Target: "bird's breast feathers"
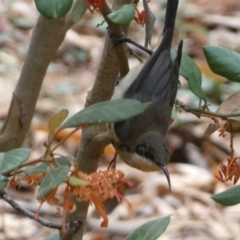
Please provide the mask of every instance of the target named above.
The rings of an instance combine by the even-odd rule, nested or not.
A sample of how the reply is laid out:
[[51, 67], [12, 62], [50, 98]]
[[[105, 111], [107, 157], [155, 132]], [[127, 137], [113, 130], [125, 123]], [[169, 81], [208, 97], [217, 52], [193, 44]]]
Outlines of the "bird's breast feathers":
[[130, 166], [145, 172], [158, 171], [160, 171], [161, 170], [159, 166], [158, 166], [152, 161], [136, 153], [128, 153], [124, 151], [120, 150], [117, 151], [120, 157], [124, 162]]

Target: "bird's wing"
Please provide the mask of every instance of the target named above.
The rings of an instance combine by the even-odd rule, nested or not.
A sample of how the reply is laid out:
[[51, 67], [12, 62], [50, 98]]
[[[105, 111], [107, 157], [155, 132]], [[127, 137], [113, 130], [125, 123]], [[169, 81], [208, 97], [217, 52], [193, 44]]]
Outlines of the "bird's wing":
[[[172, 61], [169, 51], [164, 50], [158, 55], [154, 55], [158, 53], [158, 49], [144, 66], [137, 77], [123, 97], [128, 98], [133, 98], [138, 100], [141, 102], [153, 102], [142, 114], [127, 120], [115, 124], [115, 130], [116, 134], [121, 141], [127, 141], [138, 137], [145, 132], [150, 131], [158, 131], [165, 137], [170, 121], [172, 109], [176, 96], [178, 85], [179, 69], [181, 57], [182, 40], [179, 45], [178, 53], [176, 59]], [[153, 58], [156, 61], [152, 61]]]
[[170, 52], [176, 15], [178, 4], [178, 0], [168, 0], [163, 32], [163, 37], [161, 42], [157, 49], [148, 60], [123, 96], [125, 98], [133, 98], [138, 100], [141, 102], [153, 102], [144, 113], [128, 120], [116, 123], [114, 126], [116, 134], [121, 141], [128, 141], [138, 137], [145, 132], [150, 131], [159, 131], [164, 137], [170, 122], [171, 113], [177, 92], [179, 72], [178, 71], [180, 64], [182, 43], [180, 43], [177, 57], [174, 61], [171, 59]]
[[[132, 84], [125, 93], [124, 98], [133, 98], [137, 94], [144, 93], [150, 96], [146, 101], [152, 101], [152, 97], [154, 93], [163, 93], [166, 88], [169, 84], [169, 78], [171, 73], [169, 71], [172, 67], [172, 61], [170, 56], [171, 36], [171, 30], [169, 29], [165, 34], [163, 38], [161, 43], [157, 49], [151, 56], [144, 65], [141, 70]], [[139, 98], [141, 96], [138, 96], [138, 100], [142, 102]]]

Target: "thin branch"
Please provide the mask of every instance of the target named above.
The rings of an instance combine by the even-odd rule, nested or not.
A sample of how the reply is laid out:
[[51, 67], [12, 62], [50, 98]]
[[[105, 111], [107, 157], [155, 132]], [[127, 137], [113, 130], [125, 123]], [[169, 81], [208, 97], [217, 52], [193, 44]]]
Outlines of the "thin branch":
[[226, 119], [232, 117], [236, 117], [240, 116], [240, 112], [234, 113], [224, 114], [213, 112], [208, 111], [198, 108], [192, 108], [182, 102], [181, 102], [178, 100], [175, 101], [175, 102], [177, 106], [179, 106], [182, 110], [183, 108], [186, 112], [190, 112], [192, 113], [200, 118], [203, 114], [206, 117], [216, 117], [220, 118], [224, 120], [228, 120]]
[[61, 230], [62, 226], [61, 224], [53, 223], [41, 217], [38, 217], [38, 220], [34, 219], [35, 215], [35, 213], [33, 213], [30, 211], [22, 207], [9, 196], [4, 190], [0, 191], [0, 197], [8, 203], [16, 210], [26, 216], [32, 219], [33, 219], [42, 225], [49, 228], [52, 228]]
[[153, 52], [153, 51], [149, 49], [144, 46], [143, 46], [130, 38], [126, 37], [127, 36], [122, 36], [122, 37], [116, 40], [116, 45], [124, 43], [129, 43], [135, 46], [145, 52], [151, 56]]
[[[51, 149], [50, 150], [51, 153], [55, 150], [61, 145], [68, 139], [69, 139], [70, 136], [81, 129], [83, 127], [78, 127], [76, 128], [69, 133], [56, 144], [56, 146], [55, 146]], [[51, 146], [53, 142], [53, 141], [57, 135], [60, 131], [57, 131], [54, 135], [49, 144]]]
[[[53, 223], [41, 217], [38, 217], [38, 219], [35, 219], [35, 214], [19, 205], [19, 204], [12, 199], [3, 189], [1, 192], [0, 190], [0, 198], [1, 198], [9, 204], [16, 210], [26, 216], [30, 218], [35, 220], [37, 222], [46, 227], [60, 230], [62, 229], [62, 225], [61, 224]], [[72, 234], [72, 236], [80, 229], [82, 225], [82, 221], [80, 220], [75, 220], [66, 224], [66, 228], [68, 229], [68, 232]], [[72, 238], [65, 238], [66, 234], [64, 234], [61, 240], [70, 239]]]

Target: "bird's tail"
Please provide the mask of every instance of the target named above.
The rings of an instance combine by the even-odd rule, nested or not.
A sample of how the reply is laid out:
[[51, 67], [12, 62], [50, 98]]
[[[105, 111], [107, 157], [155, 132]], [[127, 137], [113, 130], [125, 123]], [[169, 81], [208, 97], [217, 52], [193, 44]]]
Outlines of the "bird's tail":
[[166, 35], [165, 34], [168, 29], [171, 29], [171, 43], [172, 41], [173, 33], [174, 29], [176, 16], [177, 12], [178, 4], [178, 0], [167, 0], [166, 14], [165, 17], [164, 26], [163, 30], [162, 35]]

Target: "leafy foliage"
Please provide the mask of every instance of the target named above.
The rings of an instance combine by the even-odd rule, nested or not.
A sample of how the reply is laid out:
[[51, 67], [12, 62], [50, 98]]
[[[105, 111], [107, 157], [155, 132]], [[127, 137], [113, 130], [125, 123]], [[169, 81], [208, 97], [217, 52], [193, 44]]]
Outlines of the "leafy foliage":
[[42, 180], [41, 184], [38, 190], [37, 197], [37, 199], [41, 199], [45, 197], [49, 192], [57, 187], [62, 183], [63, 183], [66, 177], [69, 172], [70, 168], [69, 166], [62, 166], [62, 167], [50, 169], [48, 169], [45, 176]]
[[133, 19], [135, 14], [135, 10], [132, 4], [124, 4], [115, 12], [111, 13], [108, 15], [106, 16], [113, 22], [119, 24], [125, 24], [130, 23]]
[[103, 123], [112, 123], [124, 120], [137, 115], [141, 113], [148, 107], [149, 103], [141, 104], [139, 101], [131, 99], [122, 99], [118, 100], [114, 100], [102, 102], [93, 105], [84, 109], [69, 119], [62, 125], [60, 129], [68, 128], [79, 127], [84, 124], [91, 125]]
[[0, 174], [5, 174], [12, 171], [18, 167], [24, 162], [27, 160], [30, 154], [30, 150], [25, 148], [17, 148], [19, 149], [14, 149], [9, 151], [6, 153], [5, 154], [1, 153], [0, 158], [1, 156], [0, 163]]
[[170, 218], [168, 215], [167, 217], [158, 219], [157, 220], [153, 220], [146, 223], [136, 229], [130, 234], [127, 236], [126, 240], [134, 240], [138, 239], [145, 240], [156, 240], [159, 236], [163, 235], [162, 234], [166, 229], [169, 224], [170, 220]]
[[240, 68], [239, 70], [240, 62], [240, 54], [236, 52], [222, 47], [212, 46], [204, 46], [203, 48], [204, 54], [207, 60], [209, 66], [213, 72], [222, 76], [225, 77], [231, 81], [240, 82]]
[[219, 203], [226, 206], [230, 206], [235, 205], [239, 203], [240, 203], [240, 185], [233, 187], [223, 192], [216, 194], [212, 196], [212, 199], [218, 203]]
[[[26, 175], [36, 174], [42, 172], [46, 172], [48, 167], [49, 167], [49, 164], [45, 163], [43, 163], [35, 167], [26, 169], [24, 171]], [[70, 160], [69, 162], [66, 158], [60, 157], [55, 159], [56, 163], [56, 164], [53, 162], [52, 165], [58, 166], [56, 165], [57, 163], [60, 166], [66, 166], [70, 167], [71, 165]], [[70, 156], [71, 160], [73, 160], [72, 156], [71, 158]]]
[[2, 175], [0, 175], [0, 191], [4, 189], [7, 185], [8, 181], [8, 178]]
[[63, 16], [71, 9], [73, 2], [73, 0], [50, 0], [52, 1], [46, 0], [35, 0], [35, 3], [38, 10], [41, 14], [47, 18], [55, 18]]
[[68, 115], [68, 110], [64, 109], [63, 109], [52, 116], [49, 121], [49, 130], [52, 131], [54, 130], [61, 125], [64, 120], [65, 120]]
[[[205, 95], [201, 87], [202, 81], [201, 71], [200, 70], [194, 61], [187, 55], [183, 53], [182, 54], [181, 63], [179, 71], [179, 74], [185, 78], [188, 82], [188, 85], [190, 89], [192, 92], [206, 103], [207, 100]], [[177, 51], [175, 50], [171, 50], [171, 54], [173, 58], [175, 58], [177, 54]]]

